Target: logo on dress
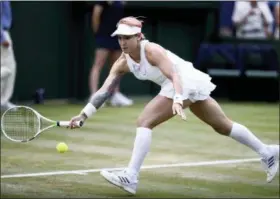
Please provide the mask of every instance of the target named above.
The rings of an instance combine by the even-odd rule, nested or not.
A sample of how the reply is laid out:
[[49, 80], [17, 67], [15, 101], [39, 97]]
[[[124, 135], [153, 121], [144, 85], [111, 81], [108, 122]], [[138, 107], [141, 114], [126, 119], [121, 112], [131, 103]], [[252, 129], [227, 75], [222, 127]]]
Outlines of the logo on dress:
[[146, 68], [142, 66], [140, 65], [142, 64], [132, 64], [133, 68], [136, 73], [138, 73], [138, 75], [142, 76], [146, 76], [146, 72], [147, 74], [146, 69]]
[[140, 71], [140, 64], [133, 64], [133, 67], [135, 71]]

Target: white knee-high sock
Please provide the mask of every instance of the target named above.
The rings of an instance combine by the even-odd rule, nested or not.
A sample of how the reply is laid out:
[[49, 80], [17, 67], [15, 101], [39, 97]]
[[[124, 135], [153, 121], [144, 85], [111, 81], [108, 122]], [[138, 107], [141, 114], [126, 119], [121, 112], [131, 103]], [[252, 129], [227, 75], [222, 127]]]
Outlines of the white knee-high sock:
[[242, 125], [237, 123], [233, 123], [232, 129], [229, 136], [240, 143], [241, 143], [247, 146], [262, 156], [266, 156], [267, 154], [267, 149], [266, 145], [257, 138], [249, 129]]
[[152, 131], [151, 129], [142, 127], [138, 127], [136, 133], [135, 141], [134, 142], [134, 146], [131, 158], [128, 166], [128, 170], [133, 174], [138, 175], [138, 174], [146, 156], [150, 149], [151, 142], [152, 138]]

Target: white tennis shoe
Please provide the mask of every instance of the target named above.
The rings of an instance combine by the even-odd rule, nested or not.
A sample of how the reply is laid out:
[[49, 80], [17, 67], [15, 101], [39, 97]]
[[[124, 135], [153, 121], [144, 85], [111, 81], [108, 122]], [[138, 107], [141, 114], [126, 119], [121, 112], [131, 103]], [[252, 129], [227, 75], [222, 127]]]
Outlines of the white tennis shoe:
[[133, 103], [134, 103], [132, 99], [130, 99], [126, 96], [123, 94], [119, 92], [115, 92], [112, 97], [111, 96], [110, 102], [112, 106], [120, 107], [124, 107], [133, 105]]
[[131, 194], [135, 195], [136, 193], [137, 186], [138, 182], [137, 177], [134, 175], [128, 174], [130, 173], [126, 170], [112, 172], [104, 170], [103, 169], [100, 173], [107, 181], [116, 186], [122, 189]]
[[273, 180], [276, 175], [279, 168], [279, 145], [270, 145], [268, 146], [269, 154], [267, 157], [262, 157], [261, 162], [264, 169], [267, 174], [267, 182], [269, 183]]

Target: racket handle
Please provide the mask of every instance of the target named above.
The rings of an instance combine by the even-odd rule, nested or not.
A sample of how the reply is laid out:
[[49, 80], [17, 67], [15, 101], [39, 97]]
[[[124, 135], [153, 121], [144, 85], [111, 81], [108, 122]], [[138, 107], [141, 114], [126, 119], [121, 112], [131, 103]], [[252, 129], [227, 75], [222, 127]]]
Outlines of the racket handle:
[[[66, 127], [70, 125], [70, 122], [68, 121], [57, 121], [57, 126], [64, 127]], [[83, 126], [83, 121], [76, 121], [75, 124], [77, 126], [81, 126], [79, 127]]]

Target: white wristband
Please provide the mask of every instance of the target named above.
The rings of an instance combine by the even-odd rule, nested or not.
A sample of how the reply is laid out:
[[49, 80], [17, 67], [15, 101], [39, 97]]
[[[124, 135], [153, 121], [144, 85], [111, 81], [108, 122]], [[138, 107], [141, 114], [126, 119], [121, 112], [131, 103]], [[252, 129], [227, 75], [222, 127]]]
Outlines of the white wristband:
[[87, 117], [88, 118], [94, 114], [97, 110], [91, 103], [88, 103], [84, 108], [82, 111]]
[[175, 94], [173, 98], [173, 103], [178, 103], [182, 105], [183, 105], [183, 96], [179, 94]]

